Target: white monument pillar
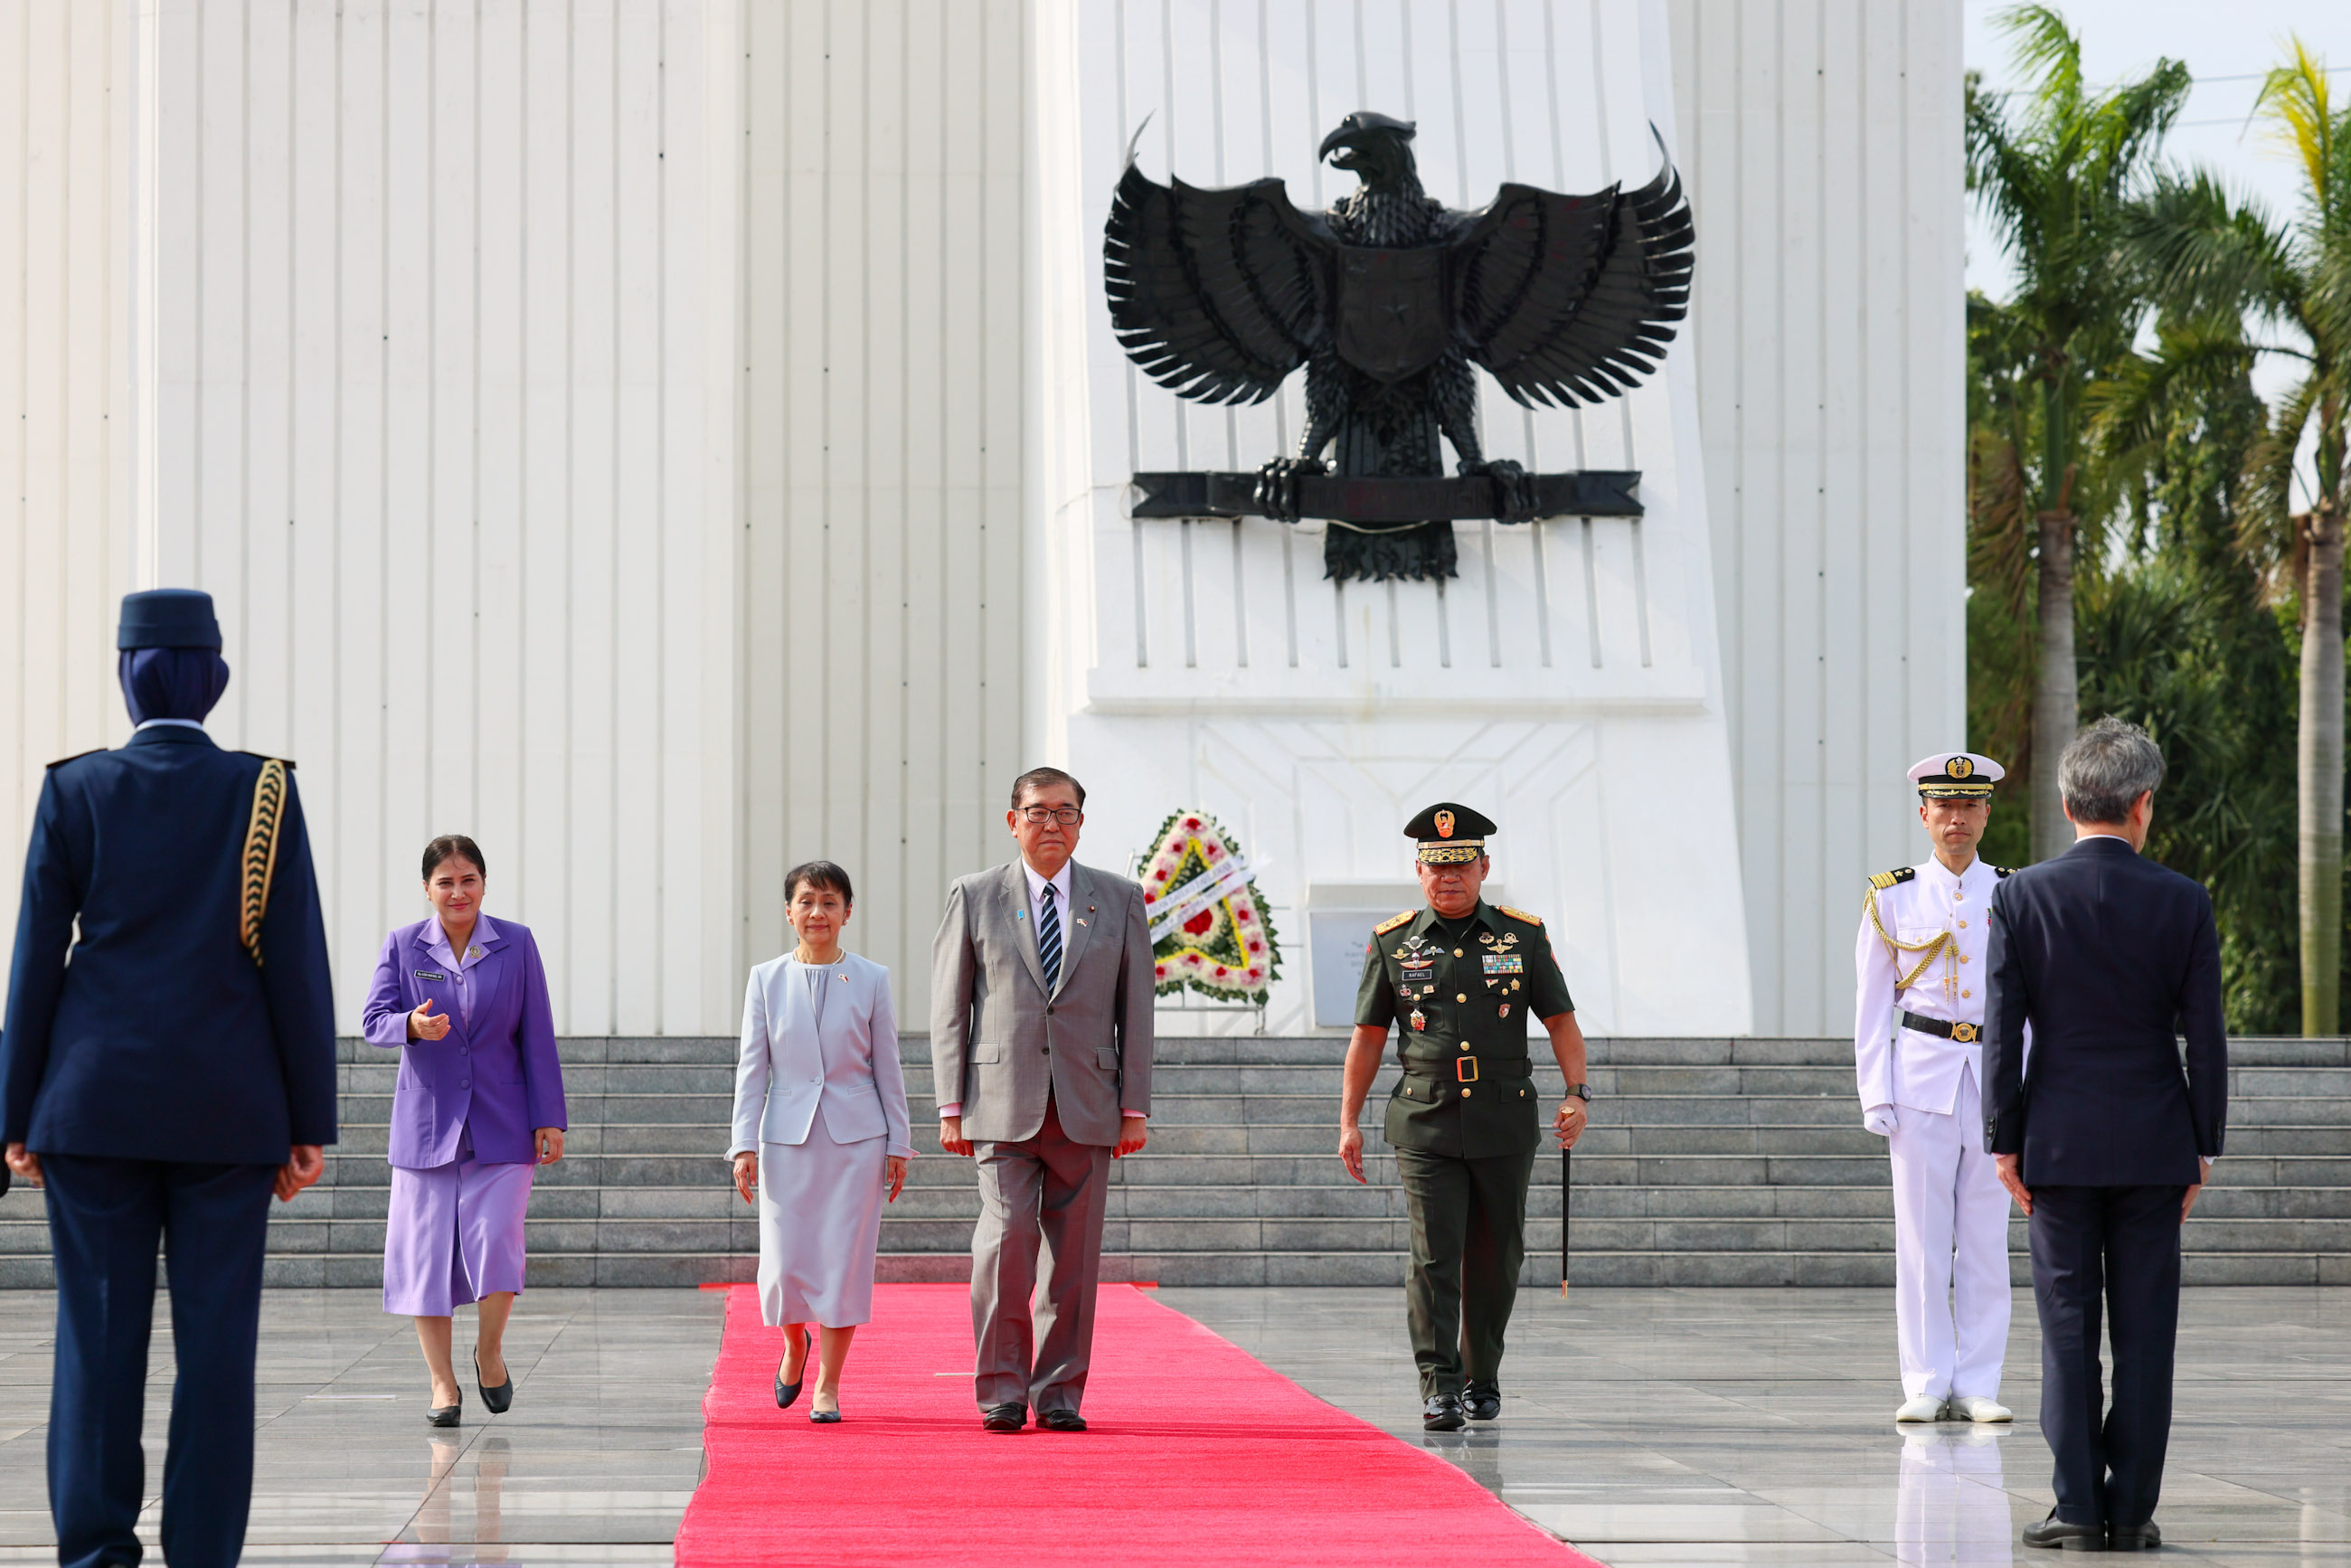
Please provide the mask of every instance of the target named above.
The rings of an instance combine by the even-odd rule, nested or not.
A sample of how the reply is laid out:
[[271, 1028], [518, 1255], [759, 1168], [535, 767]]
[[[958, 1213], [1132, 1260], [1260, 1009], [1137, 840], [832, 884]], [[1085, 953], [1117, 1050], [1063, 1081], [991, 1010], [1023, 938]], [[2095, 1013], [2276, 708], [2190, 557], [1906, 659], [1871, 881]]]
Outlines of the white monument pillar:
[[[1353, 176], [1315, 162], [1322, 135], [1358, 108], [1416, 120], [1419, 174], [1429, 194], [1458, 209], [1483, 206], [1504, 180], [1577, 193], [1647, 181], [1674, 123], [1663, 5], [1634, 0], [1514, 0], [1476, 8], [1417, 0], [1343, 6], [1231, 0], [1044, 0], [1037, 8], [1029, 307], [1035, 419], [1028, 464], [1032, 591], [1024, 663], [1033, 754], [1067, 765], [1092, 791], [1082, 859], [1123, 870], [1169, 810], [1196, 805], [1218, 815], [1257, 866], [1284, 949], [1267, 1027], [1283, 1032], [1345, 1024], [1370, 924], [1418, 900], [1403, 823], [1424, 804], [1455, 800], [1494, 817], [1497, 900], [1542, 915], [1590, 1033], [1737, 1034], [1751, 1028], [1750, 988], [1690, 350], [1677, 340], [1661, 372], [1626, 398], [1577, 412], [1520, 410], [1479, 371], [1485, 447], [1535, 470], [1639, 469], [1644, 517], [1457, 523], [1460, 575], [1445, 583], [1327, 581], [1320, 522], [1137, 520], [1129, 515], [1135, 471], [1252, 468], [1291, 449], [1301, 426], [1301, 371], [1271, 403], [1239, 409], [1187, 404], [1130, 365], [1112, 333], [1102, 287], [1102, 233], [1130, 138], [1147, 120], [1136, 156], [1152, 177], [1224, 186], [1275, 174], [1300, 207], [1324, 207], [1354, 187]], [[1162, 1028], [1196, 1033], [1238, 1022], [1192, 1013]], [[1696, 212], [1698, 267], [1709, 266], [1708, 213]]]

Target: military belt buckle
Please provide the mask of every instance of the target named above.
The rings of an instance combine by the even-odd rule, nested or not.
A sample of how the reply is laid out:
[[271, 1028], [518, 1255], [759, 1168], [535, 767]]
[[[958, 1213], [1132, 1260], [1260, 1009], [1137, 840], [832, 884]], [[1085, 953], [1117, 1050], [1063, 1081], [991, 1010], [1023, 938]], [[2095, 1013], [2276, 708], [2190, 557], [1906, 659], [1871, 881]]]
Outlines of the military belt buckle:
[[1464, 1056], [1456, 1059], [1456, 1068], [1457, 1082], [1472, 1083], [1479, 1081], [1479, 1060], [1473, 1056]]
[[1979, 1026], [1963, 1022], [1954, 1022], [1951, 1027], [1951, 1038], [1955, 1042], [1969, 1043], [1978, 1040], [1980, 1033]]

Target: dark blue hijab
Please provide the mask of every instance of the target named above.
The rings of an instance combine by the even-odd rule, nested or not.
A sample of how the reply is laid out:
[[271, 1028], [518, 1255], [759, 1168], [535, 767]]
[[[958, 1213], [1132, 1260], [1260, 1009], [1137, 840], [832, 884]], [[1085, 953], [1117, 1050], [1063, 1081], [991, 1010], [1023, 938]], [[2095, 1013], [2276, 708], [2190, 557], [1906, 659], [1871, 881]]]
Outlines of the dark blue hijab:
[[141, 648], [123, 651], [119, 653], [119, 678], [133, 725], [162, 718], [202, 721], [217, 703], [229, 683], [230, 670], [219, 653], [209, 648]]

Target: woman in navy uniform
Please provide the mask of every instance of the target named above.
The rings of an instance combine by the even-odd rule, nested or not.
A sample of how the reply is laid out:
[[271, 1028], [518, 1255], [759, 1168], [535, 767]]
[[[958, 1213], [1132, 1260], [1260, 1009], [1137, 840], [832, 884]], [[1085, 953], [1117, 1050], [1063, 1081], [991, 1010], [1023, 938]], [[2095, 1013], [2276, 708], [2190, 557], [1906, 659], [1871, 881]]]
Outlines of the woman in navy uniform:
[[234, 1564], [242, 1551], [251, 1490], [258, 1313], [269, 1196], [288, 1200], [317, 1179], [336, 1131], [336, 1061], [326, 943], [304, 821], [287, 763], [216, 747], [201, 726], [228, 682], [210, 597], [192, 590], [155, 590], [125, 598], [118, 642], [120, 678], [135, 727], [128, 745], [57, 762], [48, 769], [30, 835], [0, 1057], [0, 1133], [11, 1171], [46, 1187], [58, 1310], [47, 1460], [60, 1563], [69, 1568], [135, 1563], [145, 1469], [141, 1437], [159, 1239], [168, 1246], [176, 1378], [163, 1479], [161, 1543], [173, 1568]]

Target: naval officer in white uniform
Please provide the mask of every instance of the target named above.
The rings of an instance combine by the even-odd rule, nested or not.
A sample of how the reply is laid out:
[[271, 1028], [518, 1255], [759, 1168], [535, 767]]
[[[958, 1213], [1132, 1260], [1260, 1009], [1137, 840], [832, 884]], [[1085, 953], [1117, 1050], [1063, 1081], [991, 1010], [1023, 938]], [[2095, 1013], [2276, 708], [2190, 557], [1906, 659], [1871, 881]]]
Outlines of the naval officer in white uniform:
[[1934, 855], [1923, 863], [1871, 876], [1857, 937], [1856, 1070], [1865, 1126], [1888, 1140], [1896, 1214], [1897, 1335], [1904, 1395], [1896, 1420], [2007, 1422], [2012, 1414], [1997, 1400], [2011, 1315], [2007, 1197], [1981, 1137], [1987, 921], [1993, 888], [2007, 874], [1975, 853], [1989, 820], [1991, 790], [2005, 770], [1988, 758], [1959, 752], [1928, 757], [1910, 768]]

